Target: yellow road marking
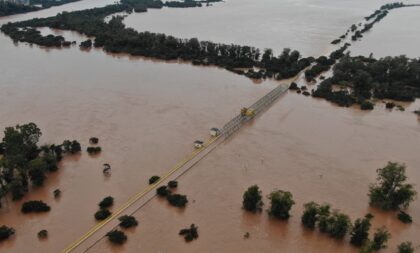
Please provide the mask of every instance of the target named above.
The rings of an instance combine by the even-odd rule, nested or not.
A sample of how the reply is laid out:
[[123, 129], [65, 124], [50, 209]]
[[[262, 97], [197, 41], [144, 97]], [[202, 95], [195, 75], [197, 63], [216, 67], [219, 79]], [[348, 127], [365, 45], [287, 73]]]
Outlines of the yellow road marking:
[[209, 146], [213, 143], [220, 138], [220, 134], [218, 137], [212, 138], [204, 144], [202, 148], [194, 151], [188, 156], [183, 160], [179, 162], [173, 167], [155, 183], [147, 187], [142, 191], [134, 195], [121, 207], [118, 210], [105, 220], [99, 223], [93, 227], [85, 234], [63, 250], [61, 253], [69, 253], [82, 244], [86, 240], [103, 227], [113, 220], [133, 204], [138, 200], [147, 194], [155, 188], [161, 183], [177, 171], [203, 151]]

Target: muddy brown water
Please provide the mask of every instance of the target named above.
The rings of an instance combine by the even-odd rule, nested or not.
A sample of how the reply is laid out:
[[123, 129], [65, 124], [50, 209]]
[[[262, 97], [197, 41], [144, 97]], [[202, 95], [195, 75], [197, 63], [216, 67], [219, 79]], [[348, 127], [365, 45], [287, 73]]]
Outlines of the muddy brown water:
[[[116, 199], [115, 208], [121, 206], [131, 195], [145, 188], [149, 176], [162, 174], [192, 151], [192, 141], [208, 138], [208, 128], [223, 125], [243, 107], [251, 104], [278, 84], [270, 81], [257, 84], [248, 79], [217, 68], [204, 68], [178, 63], [171, 63], [104, 53], [100, 50], [80, 51], [76, 47], [61, 50], [41, 48], [24, 44], [14, 45], [8, 38], [0, 34], [0, 128], [26, 122], [36, 122], [43, 132], [42, 142], [58, 143], [65, 139], [78, 139], [85, 149], [91, 136], [99, 137], [103, 153], [97, 157], [90, 157], [86, 154], [65, 159], [58, 173], [50, 175], [46, 186], [27, 195], [23, 201], [39, 199], [46, 201], [52, 208], [51, 213], [38, 215], [22, 215], [19, 211], [22, 202], [10, 203], [0, 211], [0, 223], [14, 227], [18, 233], [10, 240], [0, 244], [0, 250], [7, 252], [58, 252], [97, 223], [92, 219], [98, 203], [105, 196], [111, 195]], [[409, 210], [415, 221], [413, 225], [402, 225], [393, 215], [380, 213], [367, 207], [367, 186], [375, 177], [375, 169], [386, 164], [389, 160], [407, 163], [410, 180], [415, 183], [420, 180], [418, 148], [420, 134], [419, 119], [410, 112], [420, 107], [419, 103], [411, 104], [405, 112], [387, 111], [383, 105], [368, 113], [346, 108], [338, 108], [327, 102], [305, 97], [292, 93], [284, 96], [264, 114], [217, 149], [179, 180], [179, 192], [188, 195], [190, 202], [184, 212], [168, 207], [164, 201], [155, 199], [135, 214], [141, 225], [128, 233], [129, 241], [121, 248], [110, 247], [104, 239], [92, 248], [92, 252], [319, 252], [357, 252], [345, 242], [337, 242], [318, 233], [307, 232], [301, 228], [299, 220], [303, 204], [309, 201], [328, 202], [355, 219], [370, 211], [376, 213], [375, 226], [386, 225], [394, 235], [391, 241], [392, 251], [400, 241], [411, 240], [418, 244], [420, 206], [417, 200]], [[343, 5], [355, 11], [346, 16], [334, 14], [343, 7], [329, 6], [321, 11], [333, 16], [319, 15], [317, 32], [311, 33], [312, 25], [298, 33], [293, 29], [284, 30], [288, 37], [301, 41], [294, 49], [308, 48], [307, 52], [321, 54], [329, 48], [328, 43], [347, 28], [348, 24], [359, 20], [378, 6], [373, 4], [366, 8], [359, 2], [343, 1]], [[297, 203], [292, 212], [293, 217], [287, 223], [269, 220], [266, 214], [254, 215], [244, 214], [240, 208], [242, 193], [250, 184], [259, 184], [265, 194], [276, 188], [292, 191]], [[105, 5], [106, 1], [88, 0], [38, 12], [0, 19], [5, 22], [52, 15], [63, 10], [73, 10]], [[199, 225], [200, 239], [190, 244], [185, 243], [176, 233], [192, 223]], [[281, 41], [275, 45], [280, 49], [290, 44], [279, 43], [287, 40], [284, 33], [270, 36], [263, 40], [250, 38], [244, 43], [263, 47], [270, 45], [272, 39]], [[328, 1], [300, 2], [300, 7], [315, 10], [325, 6]], [[198, 29], [203, 23], [198, 19], [189, 27], [202, 31], [195, 36], [213, 34], [211, 29]], [[113, 176], [104, 179], [102, 172], [102, 163], [111, 163]], [[47, 229], [51, 234], [46, 241], [39, 241], [36, 234], [42, 229]], [[270, 0], [265, 0], [261, 5], [247, 1], [248, 11], [265, 4], [275, 4]], [[159, 12], [150, 11], [146, 18], [162, 22]], [[62, 190], [62, 197], [55, 201], [51, 192], [58, 187]], [[261, 21], [261, 15], [256, 15], [252, 21], [264, 23], [265, 28], [272, 20]], [[279, 13], [284, 11], [281, 7], [290, 7], [290, 0], [278, 4]], [[236, 28], [228, 34], [238, 34], [236, 40], [240, 42], [244, 37]], [[66, 38], [82, 40], [77, 34], [64, 32]], [[233, 13], [232, 21], [237, 14], [229, 6], [239, 1], [225, 3]], [[285, 22], [290, 19], [285, 14], [276, 16]], [[332, 28], [326, 25], [330, 18], [336, 20]], [[202, 12], [221, 7], [217, 6], [193, 11]], [[251, 235], [247, 241], [242, 238], [247, 231]], [[266, 17], [276, 17], [274, 10]], [[181, 11], [194, 15], [191, 9]]]

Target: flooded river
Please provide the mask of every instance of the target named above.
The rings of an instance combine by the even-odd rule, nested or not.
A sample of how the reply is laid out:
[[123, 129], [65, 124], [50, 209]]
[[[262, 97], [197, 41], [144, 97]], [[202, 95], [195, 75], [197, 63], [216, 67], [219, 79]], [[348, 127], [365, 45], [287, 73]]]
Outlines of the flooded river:
[[[96, 224], [93, 215], [100, 200], [109, 194], [115, 198], [117, 207], [121, 206], [130, 196], [146, 187], [148, 178], [153, 175], [160, 175], [191, 152], [194, 140], [208, 138], [208, 128], [222, 126], [243, 107], [251, 104], [278, 84], [270, 81], [257, 84], [244, 77], [216, 68], [106, 54], [102, 50], [81, 51], [76, 47], [61, 50], [41, 48], [24, 44], [15, 45], [1, 33], [0, 43], [0, 128], [26, 122], [34, 122], [44, 131], [41, 142], [58, 143], [66, 139], [78, 139], [85, 148], [91, 136], [99, 137], [102, 154], [93, 158], [84, 153], [80, 156], [65, 160], [60, 171], [50, 176], [45, 187], [35, 190], [22, 201], [44, 199], [52, 208], [48, 214], [28, 216], [20, 213], [21, 202], [10, 203], [0, 210], [0, 224], [14, 227], [17, 232], [13, 239], [0, 244], [0, 252], [58, 252]], [[373, 112], [365, 113], [354, 109], [338, 108], [327, 102], [290, 93], [285, 95], [269, 110], [218, 148], [179, 180], [179, 192], [187, 195], [191, 203], [182, 212], [170, 207], [163, 201], [155, 199], [135, 214], [140, 224], [135, 230], [128, 232], [129, 240], [121, 249], [111, 248], [104, 239], [92, 248], [94, 252], [357, 252], [346, 243], [337, 242], [323, 235], [303, 230], [300, 225], [301, 206], [308, 201], [328, 202], [355, 219], [369, 211], [375, 214], [375, 226], [386, 225], [393, 235], [391, 242], [392, 251], [400, 241], [411, 240], [418, 245], [420, 202], [415, 202], [409, 211], [415, 222], [411, 225], [403, 225], [391, 214], [381, 214], [369, 209], [367, 196], [368, 184], [375, 179], [375, 169], [384, 165], [390, 160], [407, 163], [410, 180], [415, 183], [420, 181], [418, 147], [420, 139], [419, 119], [412, 113], [420, 104], [411, 104], [405, 112], [390, 112], [380, 105]], [[328, 42], [340, 35], [352, 24], [359, 21], [384, 1], [365, 2], [361, 1], [243, 1], [233, 0], [200, 9], [173, 9], [153, 10], [146, 14], [132, 14], [126, 20], [127, 24], [141, 30], [164, 32], [182, 37], [193, 37], [273, 48], [277, 51], [287, 46], [301, 50], [305, 54], [321, 55], [329, 48]], [[291, 191], [297, 203], [292, 212], [292, 217], [288, 223], [269, 220], [266, 214], [249, 215], [240, 210], [242, 193], [250, 184], [258, 184], [266, 194], [277, 188]], [[51, 15], [63, 10], [73, 10], [105, 5], [111, 1], [88, 0], [42, 11], [0, 19], [1, 23]], [[178, 231], [192, 223], [199, 225], [200, 239], [187, 245], [178, 235]], [[102, 163], [111, 163], [113, 176], [104, 179], [102, 172]], [[49, 239], [38, 241], [37, 232], [43, 229], [49, 230]], [[59, 200], [53, 200], [52, 191], [58, 187], [63, 193]], [[63, 36], [80, 39], [77, 34], [65, 32]], [[246, 232], [250, 233], [250, 239], [242, 239]]]

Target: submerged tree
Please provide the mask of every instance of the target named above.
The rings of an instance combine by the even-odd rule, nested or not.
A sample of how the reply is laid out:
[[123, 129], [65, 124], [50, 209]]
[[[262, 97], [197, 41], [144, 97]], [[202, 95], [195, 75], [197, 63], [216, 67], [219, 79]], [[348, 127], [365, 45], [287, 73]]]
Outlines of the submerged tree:
[[378, 207], [385, 210], [393, 210], [403, 208], [407, 208], [414, 199], [417, 193], [414, 189], [413, 185], [405, 183], [407, 179], [405, 172], [406, 168], [404, 164], [401, 164], [389, 162], [388, 165], [383, 168], [377, 170], [378, 175], [377, 179], [377, 183], [370, 185], [369, 190], [370, 204], [373, 206]]
[[120, 245], [124, 244], [127, 240], [127, 237], [124, 232], [117, 230], [113, 230], [109, 232], [106, 235], [111, 243], [115, 244]]
[[408, 241], [406, 242], [404, 242], [399, 245], [398, 246], [398, 253], [414, 253], [415, 250], [412, 244], [412, 242]]
[[292, 207], [295, 203], [293, 199], [293, 195], [290, 192], [278, 190], [277, 191], [273, 191], [268, 197], [271, 201], [271, 205], [268, 211], [269, 214], [274, 217], [279, 219], [286, 220], [290, 217], [289, 213]]
[[138, 225], [138, 222], [134, 216], [125, 215], [118, 218], [118, 219], [120, 222], [119, 226], [121, 226], [123, 228], [129, 228], [134, 227]]
[[98, 204], [101, 209], [103, 209], [111, 207], [114, 203], [114, 198], [110, 196], [109, 196], [107, 197], [106, 197]]
[[372, 242], [372, 246], [374, 250], [378, 251], [387, 247], [386, 244], [389, 239], [391, 236], [389, 232], [383, 227], [378, 229], [377, 230], [374, 235]]
[[190, 227], [190, 228], [180, 230], [179, 235], [185, 236], [184, 237], [185, 241], [188, 242], [189, 242], [198, 238], [198, 227], [193, 224]]
[[244, 192], [243, 197], [243, 208], [247, 211], [253, 212], [260, 211], [263, 205], [262, 198], [262, 193], [257, 185], [253, 185], [248, 188], [247, 191]]
[[14, 229], [3, 225], [4, 226], [0, 226], [0, 242], [6, 240], [10, 237], [15, 233], [15, 230]]
[[368, 241], [369, 237], [369, 231], [371, 227], [371, 221], [373, 217], [371, 214], [367, 214], [363, 219], [357, 219], [354, 223], [351, 233], [350, 243], [358, 247], [360, 247]]

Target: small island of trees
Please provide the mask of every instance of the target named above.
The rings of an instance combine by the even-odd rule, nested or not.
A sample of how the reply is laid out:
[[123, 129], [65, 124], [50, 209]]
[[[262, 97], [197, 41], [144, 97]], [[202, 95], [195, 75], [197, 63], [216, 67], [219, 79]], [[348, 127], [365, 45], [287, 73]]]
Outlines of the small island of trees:
[[341, 106], [350, 106], [357, 103], [361, 105], [362, 109], [372, 109], [374, 105], [371, 99], [390, 99], [400, 101], [414, 101], [415, 97], [420, 97], [420, 59], [410, 59], [404, 56], [392, 57], [387, 57], [377, 60], [373, 58], [360, 57], [353, 57], [346, 55], [333, 67], [333, 76], [322, 81], [315, 91], [313, 92], [313, 96], [325, 99]]

